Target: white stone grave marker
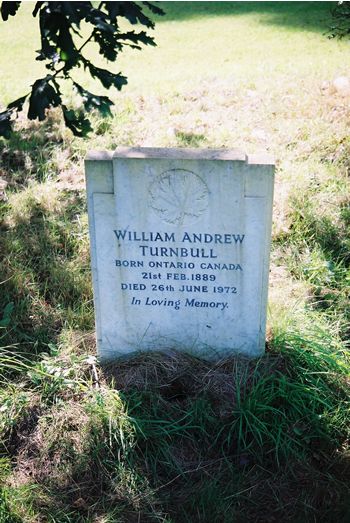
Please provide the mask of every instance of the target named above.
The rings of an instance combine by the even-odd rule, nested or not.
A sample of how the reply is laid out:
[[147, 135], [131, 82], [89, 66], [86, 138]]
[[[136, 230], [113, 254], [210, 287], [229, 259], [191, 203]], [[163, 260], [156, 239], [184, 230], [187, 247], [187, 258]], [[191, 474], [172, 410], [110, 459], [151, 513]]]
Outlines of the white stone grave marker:
[[118, 148], [115, 153], [91, 153], [86, 159], [86, 173], [97, 342], [100, 360], [110, 360], [134, 351], [177, 349], [209, 358], [219, 358], [235, 352], [256, 357], [264, 352], [273, 190], [274, 166], [269, 158], [248, 157], [235, 151], [187, 149]]

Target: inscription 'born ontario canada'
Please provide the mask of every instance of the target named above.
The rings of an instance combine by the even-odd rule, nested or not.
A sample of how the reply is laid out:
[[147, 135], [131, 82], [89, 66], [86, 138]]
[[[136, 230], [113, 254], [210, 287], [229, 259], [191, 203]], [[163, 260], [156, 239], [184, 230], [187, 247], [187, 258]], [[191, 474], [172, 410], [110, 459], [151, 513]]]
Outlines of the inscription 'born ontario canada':
[[[199, 152], [152, 149], [119, 149], [110, 161], [87, 160], [88, 203], [94, 283], [97, 339], [101, 359], [112, 359], [118, 355], [136, 350], [174, 349], [191, 351], [207, 357], [220, 357], [233, 351], [253, 355], [261, 354], [264, 346], [269, 248], [271, 224], [273, 169], [271, 164], [247, 164], [242, 156], [233, 158], [226, 152], [204, 152], [204, 159]], [[105, 179], [98, 174], [103, 166]]]

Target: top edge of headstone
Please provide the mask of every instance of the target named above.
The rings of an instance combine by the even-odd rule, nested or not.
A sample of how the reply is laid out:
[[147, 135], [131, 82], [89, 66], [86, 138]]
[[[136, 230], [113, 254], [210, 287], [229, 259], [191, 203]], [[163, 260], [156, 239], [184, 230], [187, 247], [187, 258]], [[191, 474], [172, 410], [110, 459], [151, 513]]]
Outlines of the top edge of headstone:
[[141, 147], [118, 147], [114, 153], [113, 158], [151, 158], [174, 159], [187, 159], [222, 160], [227, 160], [246, 161], [246, 155], [239, 150], [217, 149], [182, 148], [163, 148]]
[[232, 149], [206, 149], [184, 148], [163, 148], [141, 147], [118, 147], [114, 152], [108, 151], [90, 151], [85, 159], [88, 161], [110, 161], [119, 158], [147, 159], [172, 159], [207, 160], [238, 161], [247, 163], [249, 165], [269, 165], [273, 166], [275, 163], [273, 157], [267, 154], [247, 155], [240, 150]]
[[94, 150], [93, 151], [89, 151], [85, 159], [85, 161], [111, 161], [113, 158], [113, 152], [109, 151], [101, 150], [103, 151]]

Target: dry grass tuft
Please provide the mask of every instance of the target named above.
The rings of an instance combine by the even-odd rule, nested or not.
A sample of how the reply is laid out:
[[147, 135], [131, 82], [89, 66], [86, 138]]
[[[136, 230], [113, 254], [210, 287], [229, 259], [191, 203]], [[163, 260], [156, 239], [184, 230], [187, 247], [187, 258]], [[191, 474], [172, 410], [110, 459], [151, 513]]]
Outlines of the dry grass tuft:
[[12, 481], [14, 486], [33, 482], [44, 483], [51, 483], [63, 486], [71, 482], [72, 473], [84, 454], [88, 449], [87, 436], [90, 420], [83, 406], [75, 402], [68, 402], [64, 405], [56, 405], [38, 417], [37, 415], [27, 418], [26, 427], [20, 427], [17, 434], [19, 445]]
[[30, 220], [35, 217], [36, 213], [41, 213], [59, 214], [62, 210], [63, 203], [58, 190], [54, 183], [41, 184], [33, 183], [24, 191], [14, 193], [10, 195], [8, 202], [10, 209], [5, 222], [7, 226], [12, 228], [24, 224], [29, 224]]
[[69, 328], [63, 328], [58, 339], [59, 353], [61, 358], [80, 357], [86, 355], [96, 355], [96, 336], [94, 331], [88, 332], [84, 332], [80, 330]]
[[[257, 368], [257, 361], [242, 357], [232, 357], [213, 362], [200, 359], [184, 353], [173, 351], [167, 354], [160, 353], [142, 354], [106, 367], [103, 373], [107, 383], [123, 393], [129, 393], [135, 391], [157, 392], [167, 401], [187, 402], [196, 398], [208, 397], [215, 401], [219, 416], [221, 408], [225, 405], [233, 408], [236, 402], [236, 396], [243, 390], [249, 390], [251, 379]], [[271, 356], [266, 357], [258, 363], [266, 373], [268, 369], [272, 372], [284, 364], [281, 356]]]

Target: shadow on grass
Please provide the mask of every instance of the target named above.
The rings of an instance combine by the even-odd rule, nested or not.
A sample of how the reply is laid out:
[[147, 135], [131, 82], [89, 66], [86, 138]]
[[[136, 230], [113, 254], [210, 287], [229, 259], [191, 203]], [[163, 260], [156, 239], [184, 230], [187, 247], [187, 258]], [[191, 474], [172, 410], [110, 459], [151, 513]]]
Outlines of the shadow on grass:
[[[313, 199], [312, 195], [300, 195], [292, 200], [291, 205], [293, 209], [291, 215], [292, 219], [291, 232], [287, 239], [287, 246], [289, 254], [288, 264], [292, 273], [298, 278], [306, 280], [310, 285], [310, 290], [313, 295], [313, 306], [319, 309], [328, 310], [332, 313], [336, 313], [343, 339], [347, 339], [349, 333], [350, 311], [348, 291], [348, 272], [350, 264], [349, 213], [349, 197], [345, 197], [334, 206], [334, 216], [322, 214], [317, 203]], [[283, 245], [286, 239], [282, 237], [281, 241]]]
[[[341, 211], [340, 216], [341, 220], [340, 224], [335, 224], [331, 218], [327, 216], [319, 216], [315, 215], [311, 221], [310, 226], [312, 227], [314, 240], [326, 255], [334, 260], [334, 262], [341, 261], [345, 266], [349, 266], [350, 262], [350, 239], [347, 234], [347, 232], [349, 225], [349, 219], [346, 213]], [[344, 209], [348, 208], [350, 202], [348, 202]]]
[[181, 147], [190, 147], [197, 148], [205, 145], [206, 140], [206, 136], [204, 134], [200, 134], [191, 132], [177, 131], [176, 134], [177, 144]]
[[5, 177], [10, 187], [20, 186], [22, 188], [30, 182], [37, 181], [43, 181], [57, 173], [58, 170], [54, 160], [54, 154], [61, 151], [63, 153], [69, 151], [69, 140], [62, 130], [61, 117], [59, 111], [55, 109], [51, 109], [45, 122], [26, 121], [25, 126], [13, 132], [8, 140], [0, 139], [0, 161], [1, 177]]
[[92, 312], [88, 250], [86, 232], [82, 227], [80, 217], [84, 204], [82, 197], [76, 190], [68, 193], [55, 191], [54, 186], [48, 188], [39, 184], [19, 193], [19, 199], [13, 201], [1, 230], [0, 244], [1, 262], [0, 276], [1, 286], [0, 308], [2, 312], [9, 303], [13, 303], [14, 307], [7, 327], [1, 333], [2, 344], [22, 344], [22, 348], [40, 350], [50, 343], [55, 343], [56, 337], [64, 323], [71, 321], [85, 328], [92, 328]]
[[215, 17], [222, 17], [254, 15], [260, 15], [259, 22], [263, 24], [278, 26], [284, 26], [285, 28], [312, 31], [323, 33], [327, 32], [331, 24], [331, 12], [335, 6], [334, 2], [283, 2], [281, 1], [275, 2], [189, 2], [159, 2], [160, 7], [166, 12], [165, 16], [156, 19], [156, 23], [171, 21], [181, 21], [202, 18], [211, 18], [214, 22]]
[[347, 339], [350, 332], [350, 305], [347, 282], [350, 263], [350, 239], [348, 235], [349, 227], [348, 215], [344, 212], [340, 212], [340, 224], [336, 225], [330, 217], [314, 217], [313, 224], [314, 240], [323, 257], [326, 261], [328, 271], [323, 280], [317, 281], [313, 283], [314, 302], [314, 306], [319, 309], [332, 311], [333, 310], [337, 311], [338, 318], [342, 318], [342, 335], [344, 339]]
[[[101, 371], [101, 388], [88, 393], [79, 405], [76, 396], [52, 403], [35, 426], [18, 438], [14, 483], [29, 488], [34, 484], [32, 506], [43, 519], [50, 517], [59, 522], [113, 521], [128, 522], [216, 522], [221, 523], [242, 522], [290, 521], [347, 522], [350, 472], [350, 460], [339, 452], [347, 430], [334, 416], [336, 410], [345, 407], [341, 376], [334, 380], [334, 375], [340, 368], [332, 357], [334, 346], [327, 350], [326, 343], [308, 345], [307, 339], [296, 337], [274, 341], [278, 344], [284, 343], [285, 354], [269, 354], [257, 361], [234, 358], [214, 364], [183, 354], [146, 354], [118, 363]], [[337, 416], [347, 417], [345, 410]]]

